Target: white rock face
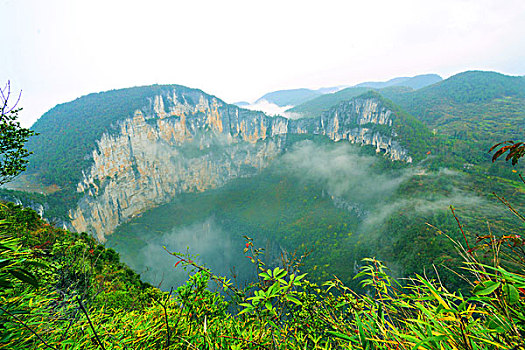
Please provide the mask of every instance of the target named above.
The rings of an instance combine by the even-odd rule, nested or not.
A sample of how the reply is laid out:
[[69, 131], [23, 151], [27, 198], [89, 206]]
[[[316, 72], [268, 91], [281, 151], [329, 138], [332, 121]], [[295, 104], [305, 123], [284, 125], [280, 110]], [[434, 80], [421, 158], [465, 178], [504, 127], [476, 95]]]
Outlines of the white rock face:
[[[343, 103], [327, 112], [321, 117], [319, 129], [314, 132], [326, 135], [334, 141], [344, 140], [363, 145], [371, 145], [375, 147], [377, 154], [381, 152], [389, 155], [392, 160], [399, 160], [408, 162], [412, 162], [412, 157], [410, 157], [405, 149], [395, 140], [392, 129], [394, 113], [380, 104], [376, 99], [371, 98], [369, 99], [358, 99]], [[391, 132], [386, 133], [374, 130], [373, 125], [381, 125]]]
[[91, 232], [101, 241], [120, 224], [156, 206], [170, 201], [181, 192], [198, 192], [217, 187], [234, 178], [253, 175], [269, 164], [284, 148], [287, 134], [306, 133], [326, 135], [334, 141], [347, 140], [353, 143], [372, 145], [376, 147], [376, 151], [386, 153], [394, 160], [412, 161], [406, 151], [396, 142], [391, 134], [385, 135], [366, 126], [376, 124], [392, 127], [392, 112], [373, 99], [359, 100], [343, 105], [317, 119], [290, 120], [282, 117], [269, 117], [262, 113], [249, 111], [225, 104], [214, 98], [209, 99], [202, 93], [192, 105], [187, 98], [174, 90], [172, 94], [152, 97], [149, 106], [135, 112], [135, 116], [124, 121], [119, 125], [118, 132], [105, 134], [97, 141], [96, 150], [92, 152], [93, 163], [90, 169], [84, 169], [82, 181], [77, 184], [77, 191], [83, 195], [76, 208], [70, 211], [71, 223], [76, 230]]
[[[220, 132], [223, 120], [210, 109], [206, 109], [206, 125], [212, 127], [210, 132], [197, 132], [195, 125], [188, 125], [184, 117], [155, 119], [153, 123], [148, 123], [141, 112], [137, 112], [134, 118], [127, 120], [120, 125], [120, 132], [116, 135], [105, 134], [97, 143], [97, 150], [93, 151], [93, 164], [90, 170], [84, 173], [83, 179], [77, 186], [77, 191], [84, 194], [76, 209], [70, 211], [71, 222], [77, 231], [87, 231], [96, 235], [101, 241], [121, 223], [149, 209], [171, 200], [180, 192], [199, 192], [222, 185], [230, 179], [255, 173], [269, 164], [282, 150], [281, 140], [277, 138], [271, 140], [255, 142], [266, 138], [266, 133], [261, 132], [263, 125], [254, 133], [247, 132], [246, 125], [241, 122], [238, 126], [238, 134], [228, 137]], [[160, 104], [155, 98], [155, 108]]]

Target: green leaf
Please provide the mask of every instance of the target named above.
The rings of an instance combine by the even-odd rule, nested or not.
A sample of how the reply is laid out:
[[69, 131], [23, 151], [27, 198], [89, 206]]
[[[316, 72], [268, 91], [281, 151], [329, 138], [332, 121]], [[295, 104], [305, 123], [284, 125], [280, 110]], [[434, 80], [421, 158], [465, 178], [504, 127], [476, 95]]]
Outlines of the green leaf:
[[505, 330], [505, 326], [501, 320], [496, 316], [489, 318], [486, 323], [486, 327], [489, 329], [496, 331], [498, 333], [503, 333], [507, 330]]
[[285, 298], [290, 301], [298, 305], [302, 305], [302, 304], [299, 300], [288, 294], [284, 296], [286, 297]]
[[246, 312], [250, 312], [252, 309], [250, 308], [246, 308], [242, 310], [238, 313], [238, 315], [246, 313]]
[[506, 284], [502, 287], [505, 297], [506, 301], [511, 305], [516, 303], [519, 299], [519, 293], [517, 289], [517, 288], [510, 284]]
[[38, 282], [34, 276], [29, 272], [25, 270], [19, 269], [15, 269], [8, 272], [16, 278], [23, 282], [30, 284], [35, 287], [38, 287]]
[[485, 282], [478, 284], [473, 290], [473, 294], [482, 296], [484, 295], [488, 295], [495, 291], [501, 284], [500, 282], [490, 281], [485, 281]]
[[287, 271], [283, 270], [284, 271], [281, 271], [277, 274], [274, 273], [274, 278], [279, 279], [281, 279], [287, 275]]
[[14, 260], [9, 259], [0, 259], [0, 268], [4, 267], [14, 262], [12, 261]]
[[345, 334], [339, 332], [333, 331], [327, 331], [327, 333], [338, 338], [343, 339], [349, 341], [351, 341], [355, 340], [355, 337], [351, 337]]
[[308, 273], [303, 273], [305, 274], [298, 275], [295, 279], [296, 281], [299, 280], [303, 279], [307, 274]]
[[279, 278], [278, 281], [283, 284], [286, 285], [288, 284], [287, 281], [283, 280], [285, 279]]

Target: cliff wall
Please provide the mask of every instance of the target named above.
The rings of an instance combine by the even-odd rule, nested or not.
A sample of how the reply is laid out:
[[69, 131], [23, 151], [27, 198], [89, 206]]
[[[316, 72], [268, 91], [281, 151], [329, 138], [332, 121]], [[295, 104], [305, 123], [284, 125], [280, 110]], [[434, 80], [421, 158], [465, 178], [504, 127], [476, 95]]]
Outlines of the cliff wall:
[[[84, 169], [82, 179], [77, 186], [77, 191], [83, 196], [76, 207], [70, 211], [71, 224], [78, 231], [88, 231], [97, 236], [101, 241], [119, 225], [149, 209], [172, 200], [178, 193], [203, 191], [220, 186], [234, 178], [255, 174], [267, 165], [285, 149], [287, 134], [303, 133], [325, 135], [334, 141], [345, 140], [355, 143], [373, 145], [377, 151], [386, 153], [394, 160], [412, 161], [406, 151], [397, 142], [391, 129], [393, 114], [378, 101], [373, 99], [354, 100], [340, 105], [316, 119], [289, 120], [281, 117], [269, 117], [262, 113], [245, 110], [227, 104], [213, 97], [193, 91], [185, 94], [174, 90], [154, 96], [149, 101], [149, 105], [135, 112], [134, 116], [119, 123], [116, 131], [105, 133], [97, 142], [96, 148], [92, 153], [93, 162], [90, 169]], [[377, 125], [385, 127], [378, 131]]]

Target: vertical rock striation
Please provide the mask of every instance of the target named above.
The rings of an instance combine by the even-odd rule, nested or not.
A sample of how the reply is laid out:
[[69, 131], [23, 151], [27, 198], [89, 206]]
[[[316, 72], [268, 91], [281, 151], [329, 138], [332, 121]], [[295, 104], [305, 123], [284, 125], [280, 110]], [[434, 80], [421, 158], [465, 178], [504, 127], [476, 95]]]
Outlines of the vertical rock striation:
[[179, 193], [203, 191], [220, 186], [231, 179], [255, 174], [267, 165], [285, 149], [287, 134], [312, 134], [325, 135], [334, 141], [347, 140], [353, 143], [372, 145], [376, 147], [376, 151], [386, 153], [394, 160], [412, 161], [406, 151], [398, 143], [392, 130], [394, 114], [376, 99], [357, 99], [340, 104], [316, 119], [289, 120], [282, 117], [270, 117], [261, 112], [248, 111], [225, 103], [198, 90], [173, 88], [149, 98], [149, 105], [137, 110], [132, 118], [121, 121], [115, 131], [106, 133], [97, 141], [96, 149], [92, 153], [93, 162], [90, 169], [84, 169], [82, 179], [77, 186], [77, 191], [83, 196], [76, 207], [70, 211], [71, 224], [78, 231], [88, 231], [97, 236], [101, 241], [120, 224], [151, 208], [170, 201]]

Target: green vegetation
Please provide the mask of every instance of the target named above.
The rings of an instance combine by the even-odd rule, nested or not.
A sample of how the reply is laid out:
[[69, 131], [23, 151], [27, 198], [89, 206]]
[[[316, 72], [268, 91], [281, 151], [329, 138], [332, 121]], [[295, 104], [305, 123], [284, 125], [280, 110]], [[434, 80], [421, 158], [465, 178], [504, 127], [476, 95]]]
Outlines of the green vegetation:
[[[86, 235], [60, 230], [40, 220], [35, 212], [9, 203], [0, 204], [0, 347], [11, 349], [118, 349], [221, 348], [230, 349], [337, 349], [520, 349], [525, 335], [525, 243], [521, 235], [525, 226], [525, 190], [515, 173], [524, 148], [522, 143], [501, 143], [492, 160], [504, 155], [515, 164], [514, 169], [502, 162], [492, 163], [487, 147], [494, 138], [510, 139], [523, 131], [522, 80], [490, 73], [468, 72], [419, 91], [392, 87], [380, 92], [398, 102], [402, 108], [373, 91], [357, 98], [375, 98], [396, 113], [392, 130], [369, 124], [376, 131], [393, 132], [419, 163], [417, 168], [376, 156], [373, 147], [353, 147], [342, 142], [334, 144], [321, 137], [292, 135], [283, 157], [255, 177], [238, 179], [220, 188], [196, 194], [186, 194], [119, 227], [109, 242], [137, 272], [149, 267], [139, 260], [142, 247], [156, 245], [158, 249], [145, 251], [151, 256], [167, 255], [174, 262], [164, 270], [164, 291], [154, 288], [120, 260], [120, 255]], [[96, 93], [72, 102], [79, 108], [72, 113], [62, 106], [54, 107], [58, 119], [81, 132], [82, 117], [90, 116], [94, 123], [83, 142], [85, 149], [105, 131], [114, 132], [116, 123], [137, 108], [148, 108], [151, 89], [164, 89], [156, 86], [110, 92], [108, 101]], [[2, 190], [0, 195], [49, 205], [51, 214], [61, 219], [75, 202], [75, 168], [90, 163], [81, 153], [65, 152], [72, 164], [56, 182], [52, 175], [65, 164], [48, 161], [42, 142], [38, 157], [42, 177], [63, 189], [50, 195]], [[192, 231], [199, 225], [212, 232], [218, 226], [218, 239], [230, 245], [231, 259], [241, 275], [228, 280], [229, 262], [207, 262], [214, 257], [206, 252], [200, 256], [177, 253], [186, 247], [166, 244], [161, 240], [170, 233], [174, 242], [184, 242], [178, 230]], [[64, 144], [74, 139], [74, 132], [46, 117], [38, 126], [61, 135]], [[171, 281], [171, 273], [184, 267], [191, 272]], [[205, 235], [193, 236], [201, 247], [209, 243]], [[181, 97], [194, 104], [194, 89]], [[461, 135], [461, 122], [471, 134]], [[498, 199], [511, 209], [494, 205]], [[133, 95], [131, 104], [120, 99]], [[50, 156], [59, 159], [58, 151]]]
[[[458, 74], [445, 80], [418, 90], [400, 86], [390, 86], [377, 91], [382, 95], [393, 102], [394, 108], [399, 112], [413, 116], [433, 132], [431, 136], [426, 132], [418, 132], [411, 137], [418, 144], [415, 149], [421, 151], [425, 149], [431, 156], [429, 161], [434, 169], [445, 167], [475, 171], [480, 174], [489, 174], [509, 178], [514, 176], [510, 168], [497, 163], [492, 163], [487, 150], [498, 141], [521, 138], [525, 131], [525, 78], [507, 76], [493, 72], [470, 71]], [[356, 88], [348, 88], [337, 93], [324, 95], [291, 109], [307, 117], [317, 116], [352, 98]], [[399, 136], [405, 135], [401, 131]]]
[[399, 86], [406, 87], [413, 89], [419, 89], [426, 86], [434, 84], [438, 82], [442, 81], [442, 79], [439, 75], [435, 74], [426, 74], [422, 75], [418, 75], [413, 77], [401, 77], [395, 78], [385, 82], [366, 82], [356, 85], [356, 87], [368, 87], [376, 89], [381, 89], [389, 87]]
[[429, 74], [427, 75], [420, 75], [410, 78], [396, 78], [392, 79], [387, 82], [367, 82], [332, 93], [325, 94], [297, 105], [286, 111], [288, 112], [297, 113], [303, 117], [308, 118], [318, 117], [324, 112], [343, 101], [349, 100], [370, 90], [381, 89], [400, 89], [404, 91], [412, 91], [438, 82], [442, 80], [438, 75]]
[[[187, 267], [194, 271], [186, 283], [166, 294], [140, 281], [137, 275], [119, 261], [119, 254], [98, 244], [84, 234], [75, 234], [57, 229], [41, 221], [34, 212], [9, 204], [1, 204], [0, 209], [0, 257], [0, 282], [7, 287], [0, 290], [0, 346], [11, 349], [116, 349], [120, 348], [149, 349], [305, 349], [330, 349], [343, 348], [366, 349], [501, 349], [520, 348], [525, 334], [525, 310], [524, 239], [518, 235], [498, 237], [488, 233], [479, 237], [468, 250], [452, 240], [464, 262], [464, 269], [456, 271], [470, 282], [468, 292], [448, 291], [437, 274], [434, 278], [414, 275], [402, 284], [398, 283], [384, 265], [376, 259], [365, 259], [355, 278], [367, 292], [360, 295], [335, 278], [320, 285], [309, 281], [309, 275], [300, 273], [302, 257], [283, 258], [278, 267], [265, 264], [262, 253], [248, 237], [243, 252], [253, 264], [259, 279], [242, 289], [195, 262], [192, 256], [171, 252], [177, 261], [175, 268]], [[208, 288], [210, 282], [217, 286], [214, 292]]]
[[[505, 235], [520, 234], [521, 226], [516, 225], [511, 212], [504, 211], [490, 193], [495, 192], [506, 198], [517, 198], [514, 204], [520, 210], [525, 208], [525, 191], [518, 181], [503, 181], [489, 176], [459, 172], [419, 169], [415, 175], [411, 168], [376, 156], [373, 148], [353, 146], [345, 142], [334, 144], [325, 137], [306, 142], [299, 137], [283, 158], [255, 176], [233, 180], [221, 187], [200, 193], [188, 193], [177, 196], [173, 202], [150, 210], [117, 228], [116, 232], [108, 236], [108, 245], [121, 253], [122, 259], [156, 286], [162, 280], [165, 291], [185, 278], [181, 273], [170, 273], [173, 262], [161, 247], [184, 251], [189, 244], [191, 252], [201, 254], [197, 259], [222, 275], [230, 276], [230, 267], [235, 266], [239, 280], [248, 281], [254, 276], [236, 251], [242, 246], [242, 234], [252, 237], [266, 249], [265, 263], [275, 262], [283, 249], [292, 252], [296, 249], [313, 251], [303, 261], [303, 271], [309, 273], [309, 280], [321, 283], [336, 275], [348, 286], [359, 290], [358, 283], [352, 278], [362, 258], [374, 256], [386, 262], [398, 278], [434, 269], [432, 265], [447, 262], [447, 266], [460, 266], [452, 243], [443, 236], [437, 236], [428, 223], [456, 239], [461, 239], [456, 222], [450, 213], [449, 205], [454, 205], [469, 239], [475, 239], [477, 233], [486, 230], [488, 220], [492, 231]], [[465, 282], [449, 271], [438, 266], [443, 284], [453, 290], [466, 287]], [[220, 256], [208, 246], [214, 246], [221, 252]], [[230, 242], [223, 247], [222, 241]]]
[[27, 192], [0, 188], [0, 199], [6, 201], [24, 203], [25, 206], [33, 207], [42, 206], [45, 211], [45, 217], [52, 222], [55, 220], [64, 221], [68, 222], [69, 218], [68, 213], [69, 209], [75, 206], [79, 198], [78, 194], [62, 191], [49, 195], [43, 194], [36, 192]]
[[525, 131], [525, 78], [507, 76], [492, 72], [471, 71], [456, 75], [444, 81], [416, 91], [409, 91], [397, 89], [387, 90], [380, 92], [409, 113], [425, 123], [435, 133], [436, 147], [440, 163], [446, 166], [458, 168], [477, 166], [479, 171], [509, 178], [513, 176], [509, 168], [498, 163], [492, 164], [490, 156], [487, 151], [493, 144], [501, 140], [521, 138]]
[[[360, 99], [374, 98], [380, 101], [380, 104], [393, 112], [392, 134], [396, 136], [395, 139], [400, 142], [401, 145], [407, 149], [414, 159], [418, 161], [423, 158], [430, 151], [434, 151], [435, 144], [430, 131], [423, 123], [411, 115], [402, 110], [401, 108], [382, 96], [382, 95], [374, 91], [370, 91], [364, 94], [363, 94], [358, 97]], [[380, 125], [375, 124], [368, 126], [373, 129], [383, 127]]]

